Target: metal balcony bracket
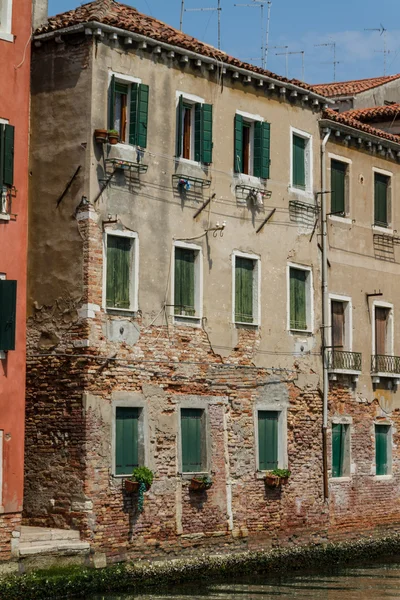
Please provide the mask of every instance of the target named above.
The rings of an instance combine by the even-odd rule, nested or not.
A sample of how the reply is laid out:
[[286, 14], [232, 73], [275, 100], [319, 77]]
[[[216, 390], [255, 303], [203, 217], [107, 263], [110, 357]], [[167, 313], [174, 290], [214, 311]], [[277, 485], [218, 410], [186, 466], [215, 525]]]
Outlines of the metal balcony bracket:
[[195, 188], [199, 188], [203, 189], [211, 187], [211, 180], [199, 178], [188, 175], [182, 173], [180, 174], [172, 174], [173, 186], [181, 188], [185, 191], [189, 191], [191, 187], [195, 189]]
[[251, 186], [246, 184], [237, 184], [235, 187], [235, 193], [240, 192], [244, 195], [247, 191], [247, 195], [251, 194], [253, 192], [257, 193], [261, 193], [262, 196], [267, 199], [270, 199], [272, 195], [272, 191], [264, 189], [265, 188], [259, 188], [255, 186]]
[[105, 161], [106, 165], [111, 164], [115, 172], [119, 170], [132, 172], [130, 173], [142, 174], [146, 173], [148, 169], [148, 165], [131, 161], [122, 160], [120, 159], [113, 158], [111, 159], [106, 159]]

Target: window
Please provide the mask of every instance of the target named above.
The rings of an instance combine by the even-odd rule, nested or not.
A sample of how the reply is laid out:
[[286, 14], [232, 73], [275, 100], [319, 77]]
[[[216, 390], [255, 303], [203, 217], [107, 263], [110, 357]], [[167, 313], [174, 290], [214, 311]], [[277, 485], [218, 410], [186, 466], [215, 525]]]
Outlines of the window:
[[260, 302], [259, 298], [260, 294], [260, 277], [259, 273], [260, 265], [260, 258], [240, 253], [234, 253], [233, 257], [234, 273], [234, 322], [237, 323], [258, 325], [260, 321]]
[[376, 475], [388, 475], [391, 471], [391, 451], [390, 447], [391, 435], [391, 429], [390, 425], [375, 424], [375, 453]]
[[390, 332], [389, 327], [389, 322], [391, 315], [391, 309], [386, 307], [379, 306], [375, 306], [374, 315], [375, 313], [375, 355], [387, 355], [389, 351], [389, 336]]
[[12, 0], [0, 0], [0, 39], [4, 39], [8, 41], [13, 41], [13, 36], [11, 35], [12, 15]]
[[331, 300], [331, 325], [332, 349], [341, 351], [345, 350], [347, 343], [346, 337], [345, 318], [345, 313], [346, 305], [343, 301]]
[[136, 82], [127, 82], [121, 75], [121, 79], [112, 74], [110, 86], [109, 115], [109, 128], [118, 131], [121, 143], [128, 143], [143, 148], [147, 148], [148, 107], [149, 99], [149, 86]]
[[173, 306], [174, 304], [174, 314], [178, 317], [201, 319], [202, 270], [201, 251], [199, 247], [188, 244], [183, 245], [176, 245], [174, 255], [174, 271], [173, 275], [174, 283], [173, 287], [174, 293]]
[[278, 444], [279, 418], [279, 412], [275, 411], [266, 411], [260, 410], [258, 413], [258, 448], [259, 470], [273, 470], [277, 468], [279, 463], [278, 456], [279, 449]]
[[312, 329], [312, 289], [311, 270], [307, 269], [289, 266], [289, 295], [290, 299], [289, 314], [289, 329], [308, 331]]
[[252, 119], [250, 114], [248, 117], [241, 114], [236, 114], [234, 126], [235, 133], [234, 140], [234, 172], [241, 173], [265, 179], [270, 178], [270, 124], [259, 120]]
[[131, 475], [134, 468], [144, 463], [141, 453], [143, 450], [140, 446], [140, 435], [139, 435], [141, 424], [140, 418], [141, 414], [141, 409], [132, 407], [116, 407], [115, 422], [116, 431], [115, 432], [115, 475]]
[[332, 425], [332, 477], [342, 477], [350, 475], [350, 424], [334, 423]]
[[347, 163], [332, 159], [331, 162], [331, 214], [339, 216], [344, 216], [346, 212], [347, 181], [348, 164]]
[[106, 280], [105, 284], [106, 298], [106, 308], [133, 311], [138, 311], [138, 241], [137, 234], [130, 232], [124, 232], [112, 233], [106, 232]]
[[203, 472], [207, 470], [206, 449], [206, 438], [205, 411], [202, 409], [181, 409], [181, 441], [182, 463], [182, 473], [193, 472]]
[[14, 183], [14, 127], [8, 124], [0, 123], [0, 219], [2, 215], [9, 215], [10, 211], [11, 189]]
[[312, 189], [312, 136], [306, 133], [291, 128], [291, 185], [293, 191], [300, 192], [311, 193]]
[[15, 350], [16, 318], [16, 316], [17, 281], [0, 279], [0, 351], [4, 351]]
[[177, 156], [188, 160], [192, 160], [206, 164], [212, 163], [213, 137], [213, 109], [212, 105], [201, 102], [194, 102], [181, 93], [178, 97], [178, 111], [177, 120], [178, 124], [177, 133]]
[[388, 227], [389, 221], [389, 208], [388, 210], [389, 201], [390, 177], [377, 172], [374, 172], [374, 224], [383, 227]]

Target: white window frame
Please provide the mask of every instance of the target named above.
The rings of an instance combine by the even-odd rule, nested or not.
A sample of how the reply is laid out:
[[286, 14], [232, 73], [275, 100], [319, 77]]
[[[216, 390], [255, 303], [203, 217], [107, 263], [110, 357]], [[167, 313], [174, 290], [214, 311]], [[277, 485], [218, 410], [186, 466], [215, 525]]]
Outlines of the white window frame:
[[3, 0], [3, 3], [0, 7], [0, 40], [11, 42], [15, 41], [14, 40], [14, 36], [11, 32], [12, 28], [12, 6], [13, 0]]
[[[353, 222], [349, 217], [351, 210], [352, 186], [352, 181], [351, 166], [353, 162], [352, 160], [346, 157], [328, 152], [329, 164], [328, 168], [330, 180], [331, 182], [331, 161], [333, 160], [347, 164], [347, 168], [345, 180], [345, 212], [344, 216], [329, 214], [329, 218], [334, 221], [337, 220], [338, 222], [351, 224]], [[331, 184], [328, 188], [331, 189]]]
[[[393, 426], [392, 422], [387, 419], [381, 420], [374, 419], [373, 424], [373, 438], [374, 442], [373, 449], [373, 474], [376, 480], [385, 480], [392, 479], [393, 475]], [[387, 426], [389, 429], [387, 440], [388, 469], [389, 473], [385, 475], [376, 475], [376, 446], [375, 425]]]
[[253, 414], [254, 418], [255, 446], [255, 469], [257, 473], [262, 473], [263, 475], [268, 471], [262, 470], [261, 472], [259, 462], [259, 448], [258, 425], [258, 413], [265, 411], [275, 412], [278, 413], [278, 469], [288, 469], [287, 431], [287, 406], [277, 403], [258, 403], [255, 407]]
[[[195, 154], [195, 112], [194, 108], [195, 104], [205, 104], [205, 99], [196, 95], [176, 90], [176, 109], [178, 115], [178, 110], [179, 100], [182, 95], [183, 99], [183, 103], [189, 104], [193, 106], [191, 117], [191, 129], [190, 152], [191, 158], [187, 159], [182, 157], [177, 157], [177, 160], [183, 163], [197, 166], [201, 166], [201, 162], [194, 160]], [[181, 142], [183, 148], [183, 121], [184, 117], [182, 114], [182, 121], [181, 126], [182, 134], [182, 138]], [[177, 139], [179, 128], [177, 122], [176, 133], [176, 137]]]
[[129, 84], [128, 96], [127, 101], [127, 120], [126, 124], [127, 140], [129, 141], [122, 142], [118, 142], [117, 146], [123, 148], [130, 148], [134, 147], [129, 143], [130, 114], [131, 88], [131, 84], [134, 83], [141, 84], [143, 79], [111, 71], [109, 71], [108, 86], [110, 86], [112, 76], [115, 76], [115, 81], [125, 84]]
[[[171, 272], [171, 310], [173, 318], [175, 324], [201, 325], [203, 314], [203, 251], [201, 246], [199, 245], [182, 241], [175, 241], [173, 245]], [[179, 247], [195, 251], [195, 288], [194, 292], [195, 302], [195, 309], [196, 313], [194, 316], [188, 315], [175, 315], [174, 307], [175, 303], [175, 248]]]
[[[313, 272], [312, 267], [290, 262], [288, 262], [286, 270], [287, 284], [287, 331], [299, 334], [313, 333], [314, 327], [314, 299], [313, 276]], [[306, 271], [308, 274], [306, 282], [306, 307], [307, 329], [293, 329], [290, 325], [290, 268]]]
[[139, 414], [138, 433], [139, 438], [138, 442], [141, 447], [141, 452], [143, 456], [143, 466], [148, 464], [149, 451], [146, 433], [149, 431], [148, 426], [148, 417], [145, 402], [137, 393], [138, 398], [130, 399], [129, 397], [125, 400], [114, 400], [112, 403], [112, 426], [111, 439], [112, 461], [112, 477], [119, 479], [126, 478], [133, 474], [116, 474], [116, 449], [117, 445], [116, 434], [116, 412], [117, 408], [138, 408], [140, 412]]
[[[395, 179], [393, 173], [393, 172], [379, 168], [373, 166], [372, 171], [373, 178], [372, 185], [372, 228], [374, 232], [388, 234], [393, 234], [393, 204], [392, 199], [395, 198], [394, 191], [394, 183]], [[388, 222], [388, 227], [383, 227], [375, 224], [375, 173], [383, 175], [389, 178], [390, 182], [388, 188], [387, 206]]]
[[[348, 416], [338, 417], [332, 417], [331, 422], [331, 427], [329, 428], [330, 436], [331, 461], [330, 466], [330, 476], [329, 478], [330, 482], [347, 482], [351, 480], [354, 469], [352, 462], [352, 438], [353, 418]], [[347, 474], [340, 477], [332, 477], [332, 460], [333, 456], [332, 449], [332, 424], [340, 424], [348, 426], [348, 451], [346, 457], [346, 470]]]
[[375, 311], [376, 307], [389, 309], [389, 314], [387, 334], [387, 348], [388, 346], [387, 355], [390, 356], [394, 356], [394, 304], [382, 301], [373, 301], [372, 308], [372, 355], [375, 355]]
[[[138, 309], [139, 268], [139, 238], [138, 233], [129, 231], [109, 229], [107, 227], [103, 235], [103, 287], [102, 308], [108, 313], [136, 313]], [[132, 276], [130, 282], [130, 305], [129, 309], [113, 307], [107, 307], [106, 297], [107, 281], [107, 240], [108, 236], [131, 238], [131, 274]]]
[[[290, 178], [289, 191], [300, 196], [312, 197], [313, 193], [313, 136], [309, 133], [290, 126]], [[302, 138], [307, 141], [305, 149], [305, 190], [294, 187], [293, 182], [293, 136], [295, 135]]]
[[[265, 119], [261, 115], [249, 113], [241, 110], [236, 110], [236, 115], [242, 116], [245, 122], [249, 123], [251, 125], [250, 132], [250, 139], [249, 162], [249, 174], [241, 173], [235, 173], [235, 176], [239, 178], [240, 180], [249, 184], [260, 185], [261, 178], [253, 176], [254, 168], [254, 140], [255, 122], [265, 122]], [[236, 157], [233, 158], [236, 160]]]
[[[259, 255], [234, 250], [232, 254], [232, 323], [241, 327], [245, 326], [256, 327], [260, 327], [261, 323], [261, 259]], [[250, 259], [255, 262], [255, 266], [253, 270], [253, 323], [248, 323], [236, 321], [235, 316], [235, 301], [236, 297], [235, 290], [235, 283], [236, 279], [235, 277], [236, 257], [240, 257]]]
[[329, 345], [332, 346], [332, 301], [341, 302], [345, 304], [344, 319], [345, 317], [345, 348], [343, 348], [343, 351], [348, 352], [352, 352], [353, 344], [352, 310], [352, 298], [347, 296], [340, 295], [334, 294], [329, 294], [330, 308], [328, 319], [329, 331], [328, 337], [329, 341]]

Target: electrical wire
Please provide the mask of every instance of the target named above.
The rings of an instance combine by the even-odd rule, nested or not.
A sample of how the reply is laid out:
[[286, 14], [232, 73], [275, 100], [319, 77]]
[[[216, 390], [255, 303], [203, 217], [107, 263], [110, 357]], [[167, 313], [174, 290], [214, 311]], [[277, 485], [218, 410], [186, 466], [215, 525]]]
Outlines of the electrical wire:
[[17, 70], [24, 64], [26, 56], [26, 52], [29, 44], [30, 44], [32, 37], [33, 34], [31, 33], [25, 46], [23, 53], [22, 61], [16, 66], [14, 66], [14, 69]]

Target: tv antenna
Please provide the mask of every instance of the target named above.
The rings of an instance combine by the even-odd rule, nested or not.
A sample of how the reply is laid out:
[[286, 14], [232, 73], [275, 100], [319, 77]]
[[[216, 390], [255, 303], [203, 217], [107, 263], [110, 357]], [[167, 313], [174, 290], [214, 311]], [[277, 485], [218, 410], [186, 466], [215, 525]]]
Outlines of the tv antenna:
[[384, 55], [384, 76], [386, 76], [387, 70], [387, 57], [390, 53], [391, 51], [387, 49], [387, 29], [381, 24], [380, 23], [380, 28], [367, 28], [363, 30], [366, 31], [372, 31], [379, 32], [381, 37], [382, 36], [383, 36], [384, 42], [384, 50], [374, 50], [374, 52], [379, 53], [383, 53]]
[[218, 49], [221, 50], [221, 10], [222, 12], [221, 4], [221, 0], [217, 0], [217, 7], [213, 8], [199, 8], [185, 9], [185, 0], [182, 0], [181, 6], [180, 27], [181, 32], [183, 28], [183, 20], [184, 12], [200, 12], [213, 11], [218, 13]]
[[336, 58], [336, 42], [328, 42], [326, 43], [316, 44], [313, 46], [318, 47], [331, 47], [333, 51], [333, 61], [324, 64], [333, 64], [333, 81], [336, 82], [336, 65], [341, 63]]
[[[260, 8], [261, 12], [261, 67], [265, 69], [266, 63], [266, 48], [264, 44], [264, 11], [266, 0], [253, 0], [253, 4], [234, 4], [235, 7], [243, 7]], [[269, 30], [269, 26], [267, 23], [267, 32], [266, 37], [268, 37]], [[268, 0], [268, 5], [272, 4]], [[267, 9], [270, 10], [270, 5]], [[249, 60], [255, 60], [254, 58]]]
[[288, 80], [289, 74], [289, 68], [288, 59], [289, 55], [296, 55], [301, 54], [302, 56], [302, 79], [300, 80], [304, 81], [304, 58], [305, 52], [303, 51], [290, 51], [286, 50], [286, 52], [278, 53], [276, 53], [276, 57], [277, 56], [285, 55], [286, 59], [286, 77]]

